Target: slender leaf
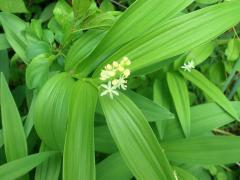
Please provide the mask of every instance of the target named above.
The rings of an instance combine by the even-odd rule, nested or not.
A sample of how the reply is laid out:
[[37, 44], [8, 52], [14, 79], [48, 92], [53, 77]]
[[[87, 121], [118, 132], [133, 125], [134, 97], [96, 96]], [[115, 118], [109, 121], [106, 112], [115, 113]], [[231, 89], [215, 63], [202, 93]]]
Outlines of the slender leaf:
[[99, 126], [94, 128], [94, 141], [95, 149], [98, 153], [99, 152], [110, 154], [116, 152], [117, 152], [117, 148], [114, 142], [107, 126]]
[[98, 163], [96, 167], [97, 173], [97, 180], [105, 180], [109, 179], [120, 180], [128, 180], [132, 178], [132, 175], [130, 171], [123, 160], [120, 154], [121, 153], [114, 153], [99, 163]]
[[26, 138], [23, 127], [22, 121], [15, 103], [7, 84], [5, 79], [3, 73], [1, 73], [1, 87], [0, 91], [1, 98], [0, 96], [1, 104], [1, 111], [2, 119], [3, 135], [5, 152], [7, 159], [7, 161], [11, 161], [25, 156], [27, 155], [27, 145]]
[[173, 119], [174, 117], [174, 115], [165, 108], [155, 103], [149, 99], [145, 98], [145, 97], [138, 94], [132, 91], [125, 91], [125, 93], [138, 107], [142, 112], [146, 118], [149, 122], [155, 122], [163, 120]]
[[188, 91], [186, 83], [182, 76], [178, 73], [172, 73], [168, 72], [167, 75], [167, 80], [169, 88], [175, 107], [177, 112], [178, 118], [182, 127], [184, 133], [186, 137], [189, 137], [190, 135], [190, 123], [191, 125], [190, 118], [190, 105]]
[[231, 163], [235, 163], [240, 161], [240, 156], [239, 152], [240, 144], [240, 138], [232, 136], [221, 136], [217, 137], [212, 136], [210, 137], [199, 137], [172, 141], [168, 141], [163, 143], [163, 147], [166, 153], [169, 160], [176, 162], [184, 163], [188, 164], [209, 165], [218, 165]]
[[226, 111], [236, 119], [239, 120], [238, 114], [236, 112], [234, 108], [233, 108], [228, 100], [221, 91], [221, 90], [212, 83], [203, 75], [198, 71], [196, 70], [192, 70], [191, 73], [181, 71], [182, 75], [188, 80], [190, 81], [199, 88], [203, 91], [218, 104]]
[[[61, 167], [61, 164], [62, 158], [60, 154], [56, 154], [56, 155], [49, 157], [46, 161], [36, 168], [35, 176], [35, 180], [58, 180], [59, 178], [60, 171]], [[49, 148], [45, 145], [42, 142], [40, 149], [40, 153], [46, 152], [49, 151]]]
[[137, 179], [174, 179], [172, 169], [169, 164], [152, 130], [144, 116], [134, 103], [128, 98], [124, 95], [120, 93], [120, 97], [117, 96], [111, 99], [107, 96], [100, 97], [100, 100], [110, 131], [117, 146], [124, 160], [129, 168]]
[[43, 152], [41, 153], [35, 154], [27, 156], [28, 157], [21, 158], [0, 166], [0, 174], [1, 180], [6, 180], [15, 179], [23, 175], [28, 172], [32, 169], [48, 159], [50, 157], [56, 154], [56, 152]]
[[79, 80], [75, 85], [72, 91], [72, 97], [70, 105], [70, 119], [68, 123], [65, 144], [64, 148], [63, 169], [63, 179], [67, 180], [71, 179], [92, 180], [96, 179], [95, 174], [95, 168], [94, 145], [94, 115], [97, 102], [98, 92], [95, 87], [88, 82], [83, 81]]
[[0, 21], [2, 25], [7, 39], [9, 43], [22, 60], [26, 63], [29, 61], [26, 56], [26, 52], [25, 51], [27, 47], [27, 42], [23, 32], [26, 29], [27, 25], [26, 23], [16, 16], [12, 14], [4, 12], [1, 12], [0, 15]]

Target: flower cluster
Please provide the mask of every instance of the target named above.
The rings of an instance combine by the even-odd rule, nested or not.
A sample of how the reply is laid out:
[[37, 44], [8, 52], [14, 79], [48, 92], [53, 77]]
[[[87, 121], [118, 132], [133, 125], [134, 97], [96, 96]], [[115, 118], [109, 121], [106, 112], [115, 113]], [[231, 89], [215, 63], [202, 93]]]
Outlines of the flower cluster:
[[195, 68], [194, 62], [192, 61], [188, 61], [190, 62], [184, 63], [184, 65], [180, 67], [183, 69], [184, 69], [184, 71], [192, 72], [190, 71]]
[[119, 63], [115, 61], [111, 64], [106, 65], [104, 68], [101, 72], [100, 76], [100, 80], [101, 80], [107, 83], [105, 83], [101, 84], [101, 88], [102, 86], [105, 90], [101, 93], [101, 96], [107, 95], [108, 94], [113, 100], [113, 95], [119, 95], [117, 89], [121, 89], [126, 90], [127, 88], [127, 82], [126, 78], [128, 78], [130, 74], [130, 70], [125, 67], [129, 66], [131, 63], [131, 61], [127, 58], [129, 57], [125, 57], [123, 58], [122, 59], [120, 63]]

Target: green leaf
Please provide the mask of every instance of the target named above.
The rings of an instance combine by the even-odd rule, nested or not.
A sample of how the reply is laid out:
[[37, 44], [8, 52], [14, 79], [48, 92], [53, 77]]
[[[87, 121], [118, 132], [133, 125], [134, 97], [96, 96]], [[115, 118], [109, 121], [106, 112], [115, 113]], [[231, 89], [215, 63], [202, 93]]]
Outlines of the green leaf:
[[[35, 176], [34, 180], [57, 180], [59, 179], [60, 169], [61, 171], [61, 166], [62, 156], [59, 154], [57, 154], [49, 158], [48, 161], [46, 161], [36, 168]], [[40, 153], [45, 152], [46, 150], [46, 152], [50, 150], [47, 146], [42, 143], [40, 149]]]
[[10, 74], [10, 61], [8, 57], [8, 51], [6, 50], [0, 50], [0, 72], [4, 72], [3, 73], [7, 81], [9, 80]]
[[5, 79], [3, 73], [1, 73], [1, 90], [0, 94], [1, 106], [2, 124], [3, 130], [4, 145], [6, 157], [7, 157], [7, 161], [11, 161], [25, 156], [27, 155], [27, 145], [26, 138], [23, 127], [22, 121], [15, 103], [11, 93], [9, 89]]
[[95, 150], [99, 152], [110, 154], [117, 152], [117, 148], [116, 145], [115, 145], [111, 135], [107, 126], [98, 126], [94, 128], [94, 140]]
[[167, 80], [169, 89], [173, 100], [178, 117], [179, 120], [184, 133], [186, 137], [189, 137], [190, 135], [190, 123], [191, 125], [190, 118], [190, 105], [188, 91], [186, 83], [182, 76], [178, 73], [177, 72], [173, 73], [168, 72], [167, 75]]
[[[226, 31], [227, 30], [232, 27], [240, 21], [240, 1], [231, 1], [204, 8], [188, 14], [177, 17], [163, 24], [158, 28], [144, 34], [123, 46], [116, 51], [103, 62], [94, 73], [94, 77], [98, 76], [101, 70], [106, 64], [120, 59], [126, 55], [132, 62], [130, 68], [133, 75], [140, 75], [158, 70], [164, 65], [172, 62], [170, 58], [179, 55], [196, 47], [210, 41]], [[89, 62], [94, 66], [94, 62], [90, 61]], [[98, 63], [100, 61], [94, 56]]]
[[57, 22], [63, 30], [64, 35], [63, 42], [66, 42], [69, 37], [71, 33], [73, 24], [74, 22], [74, 18], [73, 11], [70, 5], [64, 0], [59, 0], [56, 5], [53, 11], [54, 16]]
[[46, 145], [53, 149], [63, 151], [65, 136], [67, 120], [69, 119], [69, 106], [71, 91], [74, 81], [69, 74], [65, 73], [61, 73], [54, 76], [46, 82], [40, 91], [38, 95], [35, 103], [34, 116], [34, 125], [37, 132], [39, 136]]
[[79, 18], [80, 16], [80, 18], [86, 15], [90, 6], [92, 2], [92, 0], [73, 0], [73, 9], [75, 17]]
[[0, 166], [0, 174], [1, 180], [6, 180], [15, 179], [23, 175], [28, 172], [32, 169], [48, 159], [50, 157], [56, 154], [56, 152], [43, 152], [41, 153], [35, 154], [27, 156], [28, 157], [21, 158]]
[[26, 85], [27, 85], [29, 89], [31, 89], [35, 88], [40, 87], [46, 82], [48, 78], [49, 68], [51, 64], [51, 60], [56, 57], [54, 56], [47, 57], [45, 54], [43, 54], [34, 58], [27, 67], [26, 72]]
[[[209, 104], [204, 104], [191, 107], [191, 137], [193, 137], [205, 135], [209, 133], [214, 129], [219, 128], [230, 123], [234, 121], [235, 119], [231, 116], [219, 106], [217, 104], [213, 103], [207, 103]], [[185, 137], [180, 129], [180, 126], [177, 120], [173, 120], [168, 123], [166, 130], [166, 133], [165, 138], [166, 140], [171, 139], [180, 139]], [[237, 110], [239, 115], [240, 102], [233, 102], [231, 103], [235, 110]]]
[[199, 180], [191, 174], [184, 170], [178, 167], [174, 167], [174, 168], [176, 172], [176, 174], [179, 178], [179, 180]]
[[110, 99], [108, 96], [104, 96], [100, 97], [100, 101], [107, 121], [108, 126], [115, 142], [126, 164], [137, 179], [169, 179], [167, 180], [174, 179], [172, 169], [162, 150], [160, 145], [157, 140], [152, 130], [144, 116], [134, 103], [130, 99], [121, 93], [120, 96], [115, 96], [114, 99]]
[[171, 0], [165, 1], [153, 0], [149, 1], [143, 0], [138, 0], [130, 7], [126, 11], [119, 19], [114, 25], [101, 42], [94, 51], [79, 67], [79, 73], [86, 74], [94, 70], [99, 63], [105, 60], [107, 56], [108, 56], [115, 51], [121, 46], [142, 35], [150, 30], [161, 27], [162, 23], [176, 15], [194, 1], [190, 0]]
[[176, 162], [189, 164], [208, 165], [219, 165], [233, 163], [240, 161], [240, 156], [239, 152], [240, 144], [240, 138], [232, 136], [221, 136], [217, 137], [212, 136], [208, 137], [200, 137], [170, 141], [166, 141], [162, 144], [167, 156], [169, 160]]
[[44, 54], [51, 54], [51, 50], [50, 46], [47, 42], [36, 40], [29, 42], [27, 47], [26, 50], [26, 54], [27, 58], [31, 60], [35, 58], [36, 56]]
[[185, 62], [192, 61], [193, 61], [195, 66], [202, 63], [204, 61], [211, 55], [214, 49], [214, 43], [212, 42], [208, 42], [210, 43], [207, 43], [198, 47], [197, 47], [190, 51], [191, 52], [187, 55], [186, 60]]
[[26, 8], [25, 4], [23, 0], [0, 0], [0, 10], [5, 12], [16, 13], [26, 13], [29, 11]]
[[203, 75], [198, 71], [197, 70], [193, 70], [190, 72], [186, 72], [180, 71], [185, 78], [190, 81], [199, 88], [203, 91], [218, 104], [226, 111], [236, 119], [238, 120], [239, 119], [238, 115], [228, 100], [221, 91], [221, 90], [212, 83]]
[[80, 38], [74, 42], [74, 43], [70, 48], [66, 57], [65, 68], [66, 71], [74, 70], [75, 66], [85, 59], [95, 48], [103, 37], [104, 33], [102, 31], [96, 30], [91, 30], [93, 31], [88, 31], [80, 36]]
[[[153, 96], [154, 102], [155, 102], [160, 105], [165, 107], [170, 110], [171, 110], [172, 106], [173, 107], [171, 95], [169, 91], [169, 90], [165, 75], [161, 77], [156, 79], [154, 82], [153, 87]], [[164, 120], [166, 121], [160, 121], [156, 122], [156, 124], [160, 138], [163, 138], [165, 133], [166, 126], [168, 122], [168, 121]]]
[[0, 15], [0, 21], [2, 25], [7, 39], [9, 43], [22, 60], [26, 63], [29, 61], [26, 56], [26, 52], [25, 51], [27, 47], [27, 42], [25, 37], [23, 33], [25, 30], [27, 26], [26, 23], [16, 16], [15, 15], [4, 12], [1, 12]]
[[165, 108], [155, 103], [149, 99], [132, 91], [128, 90], [130, 91], [125, 91], [124, 94], [126, 94], [138, 107], [142, 112], [146, 118], [149, 122], [157, 122], [157, 121], [173, 119], [174, 117], [174, 115]]
[[6, 35], [4, 34], [0, 34], [0, 50], [4, 50], [10, 48], [10, 44], [8, 42], [6, 38]]
[[97, 180], [105, 180], [109, 179], [120, 180], [128, 180], [132, 178], [132, 175], [130, 171], [123, 160], [120, 154], [119, 153], [115, 153], [104, 159], [104, 160], [97, 164], [96, 168]]
[[230, 61], [234, 61], [239, 57], [240, 53], [240, 41], [237, 39], [230, 39], [228, 43], [227, 50], [226, 48], [225, 53], [226, 55], [228, 60]]
[[95, 174], [95, 165], [94, 142], [94, 115], [98, 97], [98, 92], [96, 88], [88, 82], [80, 80], [74, 84], [72, 92], [72, 97], [70, 105], [70, 119], [68, 123], [64, 148], [63, 165], [63, 179], [67, 180], [72, 179], [92, 180], [96, 179]]

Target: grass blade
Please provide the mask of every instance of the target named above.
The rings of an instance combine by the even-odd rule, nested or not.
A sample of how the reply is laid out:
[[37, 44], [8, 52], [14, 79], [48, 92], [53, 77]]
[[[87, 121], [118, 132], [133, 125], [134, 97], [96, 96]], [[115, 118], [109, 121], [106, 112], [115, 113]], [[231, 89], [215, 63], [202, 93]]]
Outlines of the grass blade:
[[0, 91], [1, 98], [0, 96], [1, 104], [1, 111], [2, 119], [3, 135], [5, 152], [7, 159], [7, 161], [11, 161], [25, 156], [27, 155], [27, 144], [23, 126], [21, 118], [17, 108], [15, 102], [9, 89], [5, 79], [3, 73], [1, 73], [1, 93]]

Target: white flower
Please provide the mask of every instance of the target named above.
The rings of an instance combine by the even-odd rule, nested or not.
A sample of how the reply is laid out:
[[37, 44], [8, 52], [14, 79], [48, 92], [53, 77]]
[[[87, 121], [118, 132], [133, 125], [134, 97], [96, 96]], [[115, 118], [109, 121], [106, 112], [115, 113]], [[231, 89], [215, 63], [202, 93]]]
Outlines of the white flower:
[[125, 90], [127, 89], [127, 84], [126, 86], [127, 80], [124, 80], [126, 79], [122, 76], [118, 79], [118, 83], [117, 86], [116, 84], [117, 88]]
[[184, 71], [192, 72], [190, 71], [195, 68], [194, 62], [192, 61], [188, 61], [190, 62], [184, 63], [184, 65], [180, 67], [183, 69], [184, 69]]
[[101, 87], [103, 87], [105, 89], [101, 94], [100, 96], [103, 96], [109, 94], [110, 98], [113, 99], [113, 95], [115, 95], [119, 96], [119, 94], [117, 90], [116, 89], [117, 87], [116, 86], [112, 86], [112, 84], [110, 80], [106, 86], [106, 84], [102, 84]]

